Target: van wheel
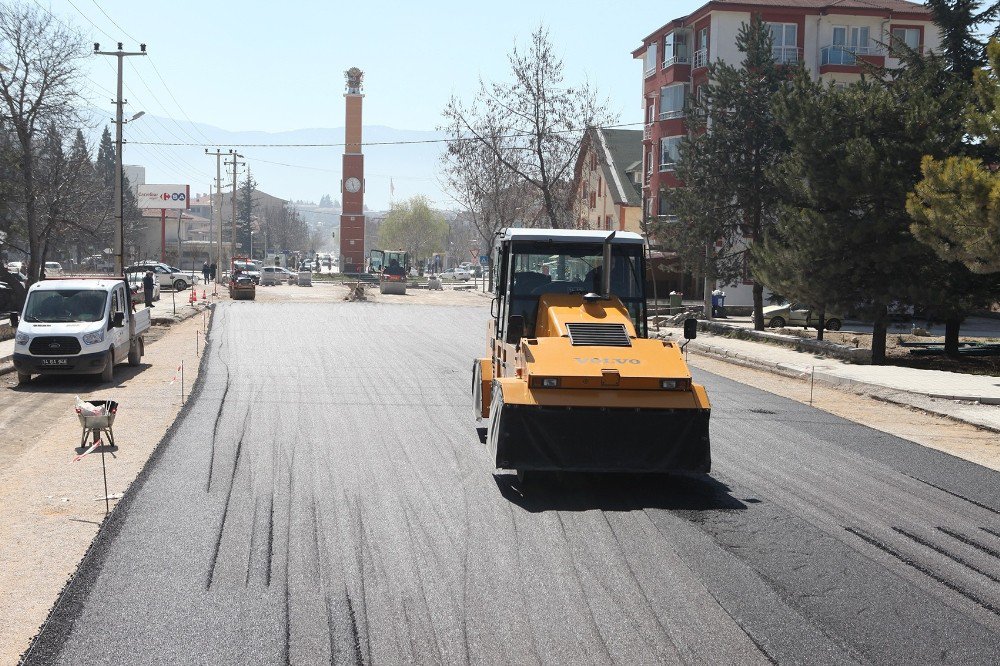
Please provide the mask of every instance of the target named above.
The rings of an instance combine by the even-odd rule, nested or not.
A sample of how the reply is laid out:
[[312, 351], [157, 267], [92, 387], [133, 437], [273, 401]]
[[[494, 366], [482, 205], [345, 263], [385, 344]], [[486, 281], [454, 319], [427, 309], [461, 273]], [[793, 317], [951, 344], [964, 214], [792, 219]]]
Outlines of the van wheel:
[[18, 386], [25, 385], [30, 382], [31, 374], [27, 373], [17, 372], [17, 382]]
[[133, 341], [130, 345], [128, 357], [128, 362], [129, 366], [134, 367], [139, 366], [142, 355], [142, 343], [141, 338]]
[[113, 382], [114, 376], [114, 351], [110, 350], [108, 356], [108, 360], [101, 374], [101, 381], [108, 383]]

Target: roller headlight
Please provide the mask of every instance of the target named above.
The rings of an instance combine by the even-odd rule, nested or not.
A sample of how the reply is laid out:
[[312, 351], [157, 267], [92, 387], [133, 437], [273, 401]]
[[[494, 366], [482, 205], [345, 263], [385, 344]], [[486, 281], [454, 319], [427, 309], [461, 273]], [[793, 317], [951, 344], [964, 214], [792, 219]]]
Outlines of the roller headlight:
[[30, 340], [30, 336], [25, 333], [17, 333], [15, 336], [15, 343], [18, 345], [27, 345]]
[[102, 342], [104, 338], [104, 330], [103, 329], [96, 331], [83, 335], [82, 339], [85, 344], [90, 345], [96, 344]]

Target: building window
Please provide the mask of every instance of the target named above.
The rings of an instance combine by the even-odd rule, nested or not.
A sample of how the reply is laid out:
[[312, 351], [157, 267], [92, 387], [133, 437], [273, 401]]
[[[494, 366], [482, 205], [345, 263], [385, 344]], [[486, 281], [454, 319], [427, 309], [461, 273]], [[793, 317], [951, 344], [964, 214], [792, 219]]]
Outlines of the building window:
[[696, 49], [693, 60], [693, 67], [696, 69], [708, 66], [709, 46], [709, 28], [705, 27], [698, 31], [696, 37]]
[[797, 42], [797, 32], [798, 28], [797, 24], [791, 23], [768, 23], [773, 41], [772, 49], [775, 62], [789, 64], [798, 62], [800, 58], [800, 54]]
[[598, 180], [597, 191], [598, 195], [603, 196], [603, 183], [601, 175], [600, 177], [599, 175]]
[[651, 101], [648, 106], [647, 111], [647, 122], [650, 123], [654, 122], [655, 118], [655, 103]]
[[913, 28], [893, 27], [890, 32], [891, 38], [891, 46], [895, 46], [898, 44], [903, 44], [911, 50], [919, 52], [921, 51], [922, 32], [920, 28]]
[[673, 136], [661, 139], [660, 144], [660, 164], [659, 168], [660, 172], [674, 170], [677, 162], [680, 156], [679, 151], [683, 136]]
[[689, 90], [688, 85], [683, 83], [666, 86], [661, 88], [660, 105], [660, 120], [683, 117], [686, 98]]
[[685, 32], [672, 32], [667, 34], [664, 40], [663, 67], [665, 68], [675, 64], [683, 64], [688, 62], [687, 39]]
[[657, 44], [655, 42], [648, 45], [645, 53], [644, 60], [645, 76], [649, 76], [656, 72], [657, 56]]
[[821, 65], [856, 65], [856, 55], [870, 55], [873, 51], [870, 44], [870, 28], [866, 26], [834, 26], [832, 32], [832, 41], [830, 46], [821, 49]]

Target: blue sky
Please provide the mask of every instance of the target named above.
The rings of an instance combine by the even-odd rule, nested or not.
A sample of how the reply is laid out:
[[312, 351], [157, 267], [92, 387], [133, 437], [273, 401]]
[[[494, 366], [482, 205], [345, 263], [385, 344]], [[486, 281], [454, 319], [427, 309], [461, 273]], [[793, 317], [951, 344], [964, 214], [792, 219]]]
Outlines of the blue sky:
[[[138, 50], [138, 42], [146, 42], [149, 58], [127, 58], [125, 70], [127, 113], [138, 111], [211, 125], [230, 131], [276, 132], [343, 125], [343, 71], [354, 64], [366, 71], [365, 123], [409, 130], [434, 130], [450, 94], [471, 99], [480, 80], [506, 77], [508, 53], [515, 43], [524, 44], [539, 23], [546, 25], [565, 63], [568, 82], [589, 81], [607, 98], [622, 122], [640, 122], [641, 65], [629, 56], [641, 38], [664, 23], [703, 4], [703, 0], [654, 3], [647, 6], [603, 1], [554, 2], [514, 0], [486, 5], [466, 1], [394, 2], [307, 2], [292, 0], [282, 3], [174, 0], [168, 3], [127, 0], [37, 0], [45, 7], [109, 51], [121, 40], [126, 50]], [[91, 56], [84, 62], [89, 79], [85, 96], [98, 108], [113, 112], [110, 102], [115, 87], [114, 58]], [[203, 180], [211, 170], [195, 155], [197, 148], [181, 163], [163, 158], [170, 166], [147, 165], [149, 182], [176, 182], [188, 164], [196, 174], [188, 180]], [[145, 120], [125, 129], [134, 141], [191, 139], [176, 125]]]

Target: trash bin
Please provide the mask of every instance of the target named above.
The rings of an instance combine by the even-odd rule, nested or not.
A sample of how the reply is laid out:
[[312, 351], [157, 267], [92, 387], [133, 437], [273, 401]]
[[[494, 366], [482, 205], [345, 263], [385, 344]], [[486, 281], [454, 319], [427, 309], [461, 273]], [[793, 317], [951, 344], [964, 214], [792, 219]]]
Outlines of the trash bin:
[[682, 302], [683, 294], [673, 291], [669, 295], [669, 315], [678, 314], [683, 308]]
[[712, 293], [712, 317], [726, 318], [726, 313], [724, 305], [725, 297], [725, 291], [717, 290]]

